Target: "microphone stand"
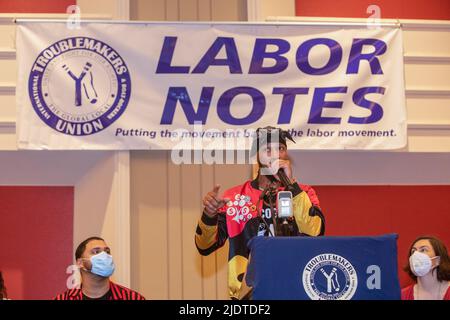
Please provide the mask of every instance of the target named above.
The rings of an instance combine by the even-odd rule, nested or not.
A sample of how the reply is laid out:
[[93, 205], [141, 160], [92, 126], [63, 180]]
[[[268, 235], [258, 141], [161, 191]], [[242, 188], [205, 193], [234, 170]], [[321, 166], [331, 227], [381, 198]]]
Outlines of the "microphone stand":
[[[275, 227], [276, 225], [276, 219], [274, 219], [275, 212], [274, 211], [273, 204], [271, 196], [270, 191], [274, 190], [274, 188], [270, 182], [265, 188], [262, 192], [258, 200], [258, 202], [256, 206], [258, 209], [259, 205], [259, 202], [264, 199], [264, 196], [267, 195], [269, 200], [270, 209], [271, 211], [272, 221], [274, 225], [274, 233], [276, 229]], [[264, 217], [261, 217], [261, 218], [265, 225], [269, 233], [272, 237], [273, 237], [277, 236], [273, 234], [271, 229]]]
[[273, 183], [270, 183], [267, 188], [268, 194], [269, 204], [270, 208], [272, 215], [271, 213], [272, 218], [272, 222], [274, 227], [275, 236], [278, 236], [277, 232], [278, 228], [277, 222], [276, 219], [277, 214], [274, 208], [273, 200], [271, 195], [277, 191]]
[[291, 230], [290, 231], [290, 226], [287, 220], [287, 218], [283, 218], [281, 226], [281, 236], [290, 236]]

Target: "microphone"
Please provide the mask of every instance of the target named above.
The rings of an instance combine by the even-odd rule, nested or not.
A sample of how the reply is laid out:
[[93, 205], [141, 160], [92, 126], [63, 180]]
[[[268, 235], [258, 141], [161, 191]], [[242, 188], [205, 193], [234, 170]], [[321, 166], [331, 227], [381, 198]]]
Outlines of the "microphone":
[[282, 168], [280, 168], [277, 173], [278, 176], [280, 181], [284, 187], [288, 187], [291, 183], [290, 179], [288, 178], [286, 174]]

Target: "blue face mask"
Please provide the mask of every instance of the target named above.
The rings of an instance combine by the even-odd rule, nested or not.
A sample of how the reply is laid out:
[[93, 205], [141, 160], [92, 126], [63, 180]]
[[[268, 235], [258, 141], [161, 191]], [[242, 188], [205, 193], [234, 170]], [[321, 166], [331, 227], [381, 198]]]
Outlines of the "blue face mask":
[[90, 260], [92, 264], [92, 269], [89, 271], [92, 273], [106, 278], [111, 276], [114, 272], [115, 268], [114, 262], [112, 256], [104, 251], [102, 251], [102, 252], [98, 254], [91, 257]]

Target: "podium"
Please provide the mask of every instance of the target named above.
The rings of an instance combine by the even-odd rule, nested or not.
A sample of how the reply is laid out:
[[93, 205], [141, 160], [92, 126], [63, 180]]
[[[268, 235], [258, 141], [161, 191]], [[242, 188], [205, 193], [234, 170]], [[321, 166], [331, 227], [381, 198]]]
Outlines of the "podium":
[[392, 234], [378, 236], [364, 237], [341, 237], [335, 236], [325, 237], [255, 237], [249, 242], [250, 254], [250, 259], [243, 285], [251, 287], [253, 300], [381, 300], [400, 299], [401, 293], [397, 271], [397, 234]]

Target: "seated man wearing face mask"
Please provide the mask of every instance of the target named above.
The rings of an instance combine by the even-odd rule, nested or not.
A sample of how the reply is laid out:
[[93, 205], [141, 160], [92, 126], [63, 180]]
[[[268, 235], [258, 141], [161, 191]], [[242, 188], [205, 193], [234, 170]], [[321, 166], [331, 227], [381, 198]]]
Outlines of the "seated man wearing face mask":
[[70, 289], [63, 293], [56, 296], [55, 300], [146, 300], [143, 296], [132, 290], [117, 284], [111, 281], [110, 277], [113, 273], [115, 268], [110, 249], [102, 238], [96, 237], [92, 237], [85, 240], [77, 247], [75, 255], [76, 263], [80, 270], [81, 274], [81, 288]]
[[408, 274], [416, 283], [404, 288], [401, 293], [401, 300], [450, 300], [450, 259], [446, 247], [442, 241], [432, 236], [423, 236], [416, 239], [411, 246], [409, 253], [408, 264], [404, 269]]

